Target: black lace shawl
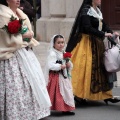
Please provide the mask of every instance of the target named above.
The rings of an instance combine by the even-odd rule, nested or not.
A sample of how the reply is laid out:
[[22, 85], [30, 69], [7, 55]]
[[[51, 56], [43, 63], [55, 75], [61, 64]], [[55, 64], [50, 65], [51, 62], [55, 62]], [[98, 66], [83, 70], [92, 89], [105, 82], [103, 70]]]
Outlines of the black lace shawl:
[[66, 51], [69, 52], [71, 52], [77, 44], [79, 42], [80, 42], [82, 34], [82, 33], [86, 34], [90, 34], [92, 39], [96, 36], [97, 37], [101, 39], [102, 40], [103, 40], [105, 36], [105, 32], [109, 33], [113, 33], [113, 32], [109, 27], [104, 21], [105, 20], [100, 21], [103, 23], [102, 28], [102, 29], [100, 32], [98, 29], [99, 21], [98, 19], [91, 16], [91, 17], [87, 15], [88, 9], [89, 11], [90, 6], [85, 6], [81, 11], [74, 24], [70, 35]]
[[77, 40], [79, 40], [78, 37], [81, 37], [80, 31], [81, 21], [81, 16], [85, 14], [86, 14], [90, 7], [90, 5], [82, 5], [78, 12], [76, 17], [72, 28], [71, 31], [68, 42], [66, 49], [67, 52], [71, 52], [76, 45], [79, 41]]

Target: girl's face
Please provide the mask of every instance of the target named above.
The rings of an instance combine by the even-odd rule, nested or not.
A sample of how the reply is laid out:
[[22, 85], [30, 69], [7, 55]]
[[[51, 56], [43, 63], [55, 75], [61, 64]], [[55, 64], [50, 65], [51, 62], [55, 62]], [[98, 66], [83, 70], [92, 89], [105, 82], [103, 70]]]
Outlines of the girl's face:
[[11, 8], [18, 8], [20, 5], [20, 0], [7, 0], [8, 6]]
[[64, 44], [64, 39], [62, 38], [57, 38], [54, 44], [54, 48], [58, 50], [58, 51], [62, 51], [64, 47], [65, 43]]
[[93, 0], [93, 5], [98, 6], [102, 5], [101, 4], [101, 0]]

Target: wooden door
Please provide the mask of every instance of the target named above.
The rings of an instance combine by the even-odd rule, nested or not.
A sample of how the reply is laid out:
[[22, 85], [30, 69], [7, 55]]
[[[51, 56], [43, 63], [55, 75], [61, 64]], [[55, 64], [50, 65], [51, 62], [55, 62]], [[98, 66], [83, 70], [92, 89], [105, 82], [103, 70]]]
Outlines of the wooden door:
[[102, 0], [102, 6], [101, 7], [103, 15], [104, 21], [109, 25], [111, 29], [116, 30], [120, 30], [120, 0]]

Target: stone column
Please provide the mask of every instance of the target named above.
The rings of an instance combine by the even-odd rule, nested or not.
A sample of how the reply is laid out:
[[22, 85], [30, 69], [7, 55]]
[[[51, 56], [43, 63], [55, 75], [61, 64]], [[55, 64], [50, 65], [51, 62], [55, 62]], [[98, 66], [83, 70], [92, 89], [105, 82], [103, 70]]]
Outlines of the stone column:
[[42, 6], [42, 16], [41, 18], [37, 20], [37, 39], [41, 41], [50, 41], [51, 37], [55, 34], [62, 34], [65, 38], [67, 42], [68, 40], [68, 39], [70, 32], [71, 29], [76, 15], [79, 8], [83, 0], [41, 0]]

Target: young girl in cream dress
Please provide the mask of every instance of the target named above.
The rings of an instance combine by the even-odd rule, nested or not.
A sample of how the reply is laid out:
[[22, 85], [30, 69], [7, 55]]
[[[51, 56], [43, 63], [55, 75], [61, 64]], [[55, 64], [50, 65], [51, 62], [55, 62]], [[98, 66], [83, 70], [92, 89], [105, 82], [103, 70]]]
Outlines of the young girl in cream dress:
[[54, 35], [52, 39], [51, 39], [49, 52], [48, 55], [47, 62], [45, 68], [45, 78], [47, 82], [47, 86], [48, 92], [49, 93], [52, 105], [51, 110], [61, 111], [63, 115], [74, 115], [75, 113], [71, 111], [75, 109], [74, 100], [72, 89], [71, 80], [70, 76], [65, 76], [66, 70], [68, 70], [70, 74], [70, 72], [72, 68], [72, 63], [70, 61], [65, 64], [64, 63], [63, 55], [65, 47], [65, 40], [63, 36], [61, 35]]

